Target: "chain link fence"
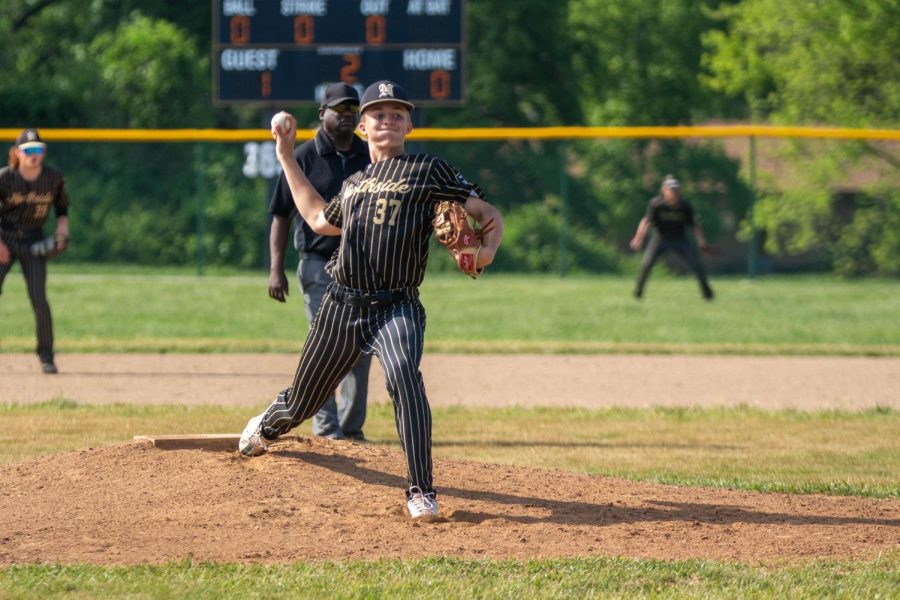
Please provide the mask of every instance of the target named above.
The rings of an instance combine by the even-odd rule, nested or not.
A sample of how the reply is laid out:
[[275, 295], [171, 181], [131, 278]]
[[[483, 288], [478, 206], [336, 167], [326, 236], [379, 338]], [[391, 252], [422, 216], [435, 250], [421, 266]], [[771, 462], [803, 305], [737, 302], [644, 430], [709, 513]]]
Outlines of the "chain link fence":
[[[550, 273], [569, 275], [632, 271], [638, 258], [627, 245], [665, 173], [674, 173], [683, 183], [683, 195], [692, 202], [708, 240], [722, 251], [706, 260], [711, 273], [750, 273], [831, 269], [843, 273], [900, 273], [900, 197], [900, 143], [895, 139], [845, 139], [752, 137], [747, 135], [683, 136], [542, 139], [520, 136], [505, 138], [497, 131], [491, 139], [409, 140], [406, 151], [434, 153], [452, 162], [469, 181], [478, 182], [506, 219], [506, 237], [492, 271]], [[136, 141], [55, 139], [48, 129], [48, 162], [64, 171], [72, 200], [70, 219], [72, 246], [59, 260], [73, 262], [195, 266], [200, 273], [210, 265], [262, 270], [268, 268], [268, 200], [279, 171], [272, 144], [263, 135], [232, 141]], [[454, 268], [445, 252], [432, 252], [430, 271]]]

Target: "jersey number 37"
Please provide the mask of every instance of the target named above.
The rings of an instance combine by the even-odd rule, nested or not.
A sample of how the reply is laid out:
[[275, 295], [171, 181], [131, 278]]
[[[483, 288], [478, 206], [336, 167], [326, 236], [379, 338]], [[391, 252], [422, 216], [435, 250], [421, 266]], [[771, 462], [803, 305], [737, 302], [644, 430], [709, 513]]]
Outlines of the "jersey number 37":
[[388, 220], [388, 224], [392, 226], [395, 225], [401, 204], [399, 200], [394, 199], [390, 200], [383, 198], [376, 199], [375, 214], [372, 221], [376, 224], [383, 224], [387, 218]]

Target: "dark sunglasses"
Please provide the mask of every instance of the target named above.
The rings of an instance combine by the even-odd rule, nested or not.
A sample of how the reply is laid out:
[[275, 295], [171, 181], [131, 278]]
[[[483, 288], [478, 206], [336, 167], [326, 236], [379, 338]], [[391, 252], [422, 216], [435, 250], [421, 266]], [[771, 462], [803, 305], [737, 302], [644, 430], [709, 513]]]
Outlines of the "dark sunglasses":
[[341, 104], [328, 108], [338, 114], [343, 114], [349, 111], [351, 113], [355, 114], [359, 113], [359, 106], [354, 104]]
[[45, 150], [43, 147], [32, 147], [23, 149], [24, 154], [29, 155], [42, 155]]

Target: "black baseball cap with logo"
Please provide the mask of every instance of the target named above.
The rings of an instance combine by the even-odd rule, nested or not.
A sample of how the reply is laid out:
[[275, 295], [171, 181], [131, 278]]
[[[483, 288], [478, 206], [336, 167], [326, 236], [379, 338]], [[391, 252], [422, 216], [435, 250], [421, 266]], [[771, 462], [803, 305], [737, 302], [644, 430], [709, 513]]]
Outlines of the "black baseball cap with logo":
[[15, 142], [15, 147], [24, 150], [30, 148], [45, 148], [46, 144], [42, 140], [37, 130], [33, 128], [29, 128], [22, 131], [16, 139]]
[[359, 104], [360, 100], [358, 92], [354, 87], [342, 82], [338, 82], [327, 86], [324, 93], [320, 107], [324, 109], [336, 106], [343, 103]]
[[360, 113], [364, 112], [367, 108], [378, 103], [391, 102], [396, 102], [406, 106], [410, 111], [414, 109], [416, 105], [409, 101], [406, 91], [399, 85], [391, 81], [386, 80], [382, 80], [374, 83], [367, 87], [363, 94], [361, 102]]

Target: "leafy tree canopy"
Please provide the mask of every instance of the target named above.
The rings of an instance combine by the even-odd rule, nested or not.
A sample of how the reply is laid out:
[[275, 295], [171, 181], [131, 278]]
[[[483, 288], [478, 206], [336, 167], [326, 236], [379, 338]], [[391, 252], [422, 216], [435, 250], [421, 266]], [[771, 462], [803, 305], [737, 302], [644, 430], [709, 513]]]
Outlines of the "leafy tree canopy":
[[723, 7], [715, 14], [727, 24], [727, 30], [711, 30], [702, 36], [708, 52], [703, 63], [708, 71], [703, 80], [711, 89], [747, 98], [758, 117], [794, 124], [829, 124], [859, 127], [896, 127], [900, 120], [900, 3], [893, 0], [800, 0], [791, 3], [774, 0], [744, 0], [737, 4]]
[[[468, 0], [467, 102], [464, 107], [418, 111], [419, 124], [431, 126], [670, 125], [741, 118], [800, 124], [897, 127], [900, 120], [900, 4], [895, 0], [667, 0]], [[211, 107], [210, 3], [175, 0], [3, 0], [0, 13], [0, 127], [263, 127], [271, 109]], [[734, 223], [743, 220], [748, 194], [737, 163], [715, 142], [622, 142], [557, 144], [513, 142], [433, 145], [488, 189], [489, 196], [507, 211], [522, 210], [510, 223], [548, 220], [559, 231], [577, 227], [580, 253], [609, 265], [607, 250], [585, 242], [591, 235], [608, 245], [623, 245], [664, 172], [674, 171], [693, 184], [711, 232], [724, 231], [719, 215]], [[887, 240], [882, 224], [895, 222], [890, 178], [878, 178], [885, 190], [867, 189], [866, 217], [852, 228], [853, 235], [835, 234], [833, 207], [829, 185], [837, 173], [874, 159], [883, 168], [897, 169], [897, 159], [877, 145], [845, 144], [821, 157], [794, 148], [791, 160], [804, 165], [803, 179], [791, 193], [796, 203], [776, 205], [777, 193], [764, 194], [757, 214], [773, 251], [802, 251], [823, 243], [859, 248], [861, 271], [886, 262], [876, 257], [900, 254], [869, 239]], [[188, 223], [194, 176], [190, 148], [174, 146], [161, 156], [136, 148], [105, 153], [98, 148], [72, 155], [65, 166], [82, 189], [111, 190], [148, 210], [157, 203], [160, 177], [174, 206], [166, 216]], [[222, 146], [206, 154], [207, 173], [219, 173], [209, 189], [215, 211], [209, 222], [223, 232], [237, 231], [251, 241], [258, 222], [244, 228], [241, 212], [265, 216], [262, 207], [241, 208], [241, 199], [259, 193], [245, 189], [232, 147]], [[540, 262], [559, 244], [548, 236], [521, 264]], [[238, 255], [247, 243], [227, 245], [222, 259], [251, 265], [257, 258]], [[566, 165], [571, 198], [567, 209], [560, 201], [559, 165]], [[315, 108], [296, 108], [300, 122], [315, 121]], [[110, 227], [101, 245], [112, 247], [118, 228]], [[101, 223], [105, 217], [98, 201], [96, 214], [80, 216]], [[100, 173], [97, 160], [110, 170]]]
[[[706, 47], [704, 83], [712, 90], [745, 98], [756, 120], [796, 124], [897, 128], [900, 122], [900, 3], [893, 0], [803, 0], [785, 3], [774, 0], [746, 0], [720, 9], [716, 14], [726, 27], [702, 35]], [[900, 161], [889, 149], [874, 143], [811, 144], [795, 142], [786, 147], [780, 157], [794, 167], [795, 181], [786, 192], [763, 188], [756, 218], [766, 236], [766, 248], [770, 253], [824, 251], [836, 271], [846, 274], [879, 272], [900, 275], [900, 240], [895, 232], [900, 221]], [[846, 184], [847, 174], [868, 170], [870, 182], [860, 182], [856, 200], [841, 199], [837, 187]]]

